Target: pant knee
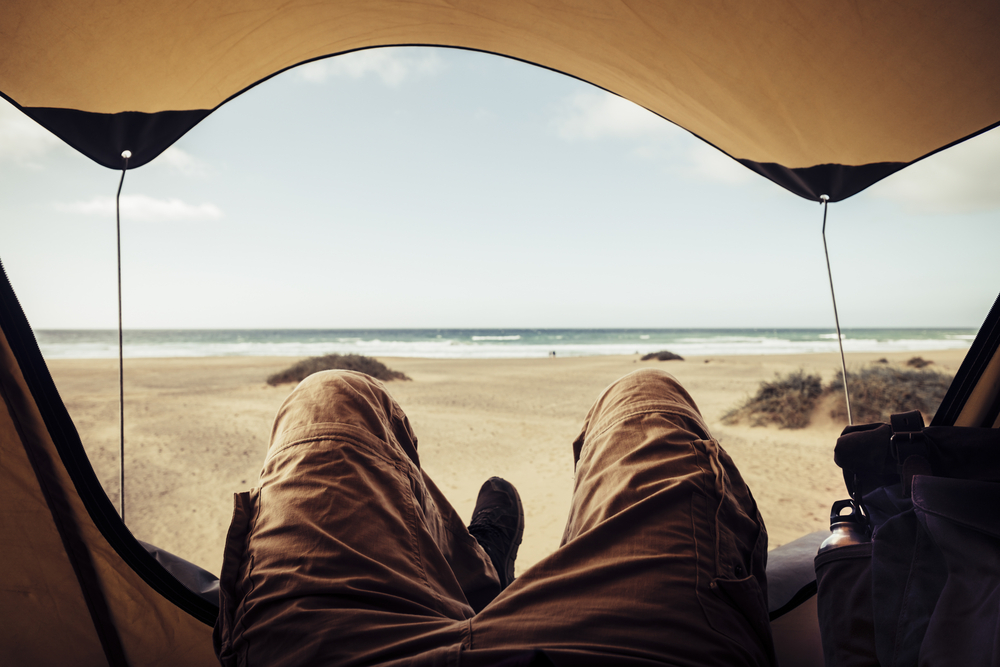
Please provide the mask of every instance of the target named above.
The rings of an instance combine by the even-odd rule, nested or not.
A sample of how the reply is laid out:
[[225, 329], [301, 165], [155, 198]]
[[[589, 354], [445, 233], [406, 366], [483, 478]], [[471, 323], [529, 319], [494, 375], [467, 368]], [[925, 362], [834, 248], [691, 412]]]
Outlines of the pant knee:
[[624, 376], [610, 385], [608, 389], [610, 390], [620, 384], [631, 385], [647, 389], [655, 390], [684, 391], [684, 389], [676, 378], [670, 374], [658, 368], [651, 368], [647, 367], [636, 370]]
[[708, 430], [694, 401], [676, 378], [660, 369], [644, 368], [626, 375], [608, 386], [594, 404], [586, 418], [583, 428], [574, 445], [575, 456], [578, 460], [585, 440], [618, 424], [629, 416], [644, 412], [655, 412], [673, 415], [676, 420], [681, 420], [692, 425], [698, 433], [708, 434]]
[[322, 394], [326, 397], [344, 400], [352, 400], [358, 391], [369, 393], [387, 393], [385, 386], [378, 380], [361, 372], [339, 369], [333, 369], [314, 373], [308, 376], [299, 383], [293, 391], [289, 398], [301, 392]]
[[344, 370], [330, 370], [313, 374], [302, 381], [285, 400], [275, 419], [271, 437], [271, 446], [310, 435], [353, 433], [372, 437], [389, 444], [399, 444], [416, 464], [416, 438], [403, 411], [381, 382], [363, 373]]
[[637, 406], [642, 404], [661, 403], [666, 406], [679, 406], [689, 410], [698, 411], [694, 401], [688, 392], [674, 376], [657, 368], [644, 368], [629, 373], [609, 386], [595, 404], [594, 408], [615, 409], [626, 409], [630, 406]]

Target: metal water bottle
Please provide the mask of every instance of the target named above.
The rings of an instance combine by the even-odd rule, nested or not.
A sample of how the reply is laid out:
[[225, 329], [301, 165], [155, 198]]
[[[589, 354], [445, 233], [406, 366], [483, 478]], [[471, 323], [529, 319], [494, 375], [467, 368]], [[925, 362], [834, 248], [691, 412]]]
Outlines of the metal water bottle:
[[[866, 528], [867, 522], [852, 499], [836, 501], [832, 506], [830, 519], [831, 535], [824, 540], [819, 549], [818, 553], [822, 553], [831, 549], [869, 542], [870, 538]], [[851, 513], [841, 514], [846, 508], [850, 508]]]

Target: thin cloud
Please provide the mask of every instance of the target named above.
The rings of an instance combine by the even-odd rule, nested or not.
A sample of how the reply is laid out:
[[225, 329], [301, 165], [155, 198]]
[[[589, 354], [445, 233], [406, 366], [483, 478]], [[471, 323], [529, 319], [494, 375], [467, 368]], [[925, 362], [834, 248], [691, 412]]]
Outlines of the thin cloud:
[[670, 138], [672, 128], [669, 122], [647, 110], [623, 98], [606, 92], [589, 91], [576, 94], [566, 100], [553, 122], [557, 134], [568, 141], [591, 140], [606, 138], [617, 138], [662, 140]]
[[157, 158], [184, 175], [199, 178], [209, 175], [209, 169], [207, 163], [179, 148], [175, 146], [171, 146]]
[[42, 157], [50, 150], [62, 144], [59, 139], [16, 108], [4, 100], [0, 100], [0, 161], [6, 161], [36, 168], [40, 168], [36, 161]]
[[872, 187], [872, 195], [897, 202], [907, 213], [972, 213], [993, 210], [1000, 208], [1000, 147], [1000, 129], [995, 129], [910, 166]]
[[755, 176], [751, 171], [729, 156], [714, 147], [695, 139], [688, 153], [691, 169], [694, 174], [706, 180], [731, 184], [741, 184], [752, 180]]
[[[144, 222], [189, 221], [215, 220], [223, 217], [223, 211], [214, 204], [208, 203], [192, 205], [175, 198], [167, 199], [157, 199], [143, 194], [121, 196], [121, 210], [123, 220], [132, 220]], [[115, 201], [113, 197], [95, 197], [89, 200], [65, 204], [56, 204], [56, 209], [63, 212], [83, 215], [111, 217], [115, 216]]]
[[631, 154], [644, 159], [667, 162], [678, 175], [729, 184], [741, 184], [753, 179], [750, 171], [724, 153], [696, 138], [659, 116], [621, 97], [601, 91], [589, 91], [576, 94], [565, 101], [553, 123], [559, 136], [568, 141], [581, 141], [611, 138], [632, 142]]
[[354, 52], [306, 64], [295, 69], [297, 76], [302, 80], [313, 83], [322, 83], [332, 78], [342, 78], [359, 79], [369, 76], [376, 76], [387, 86], [397, 86], [407, 79], [435, 75], [444, 68], [444, 62], [436, 53], [428, 51], [419, 53], [413, 52], [405, 53], [398, 49], [378, 48]]

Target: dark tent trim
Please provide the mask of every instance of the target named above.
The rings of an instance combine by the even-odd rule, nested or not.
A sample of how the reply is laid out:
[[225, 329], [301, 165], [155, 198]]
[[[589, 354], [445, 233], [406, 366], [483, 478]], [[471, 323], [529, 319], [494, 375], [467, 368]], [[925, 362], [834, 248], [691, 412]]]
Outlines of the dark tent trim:
[[[170, 574], [135, 538], [123, 523], [96, 476], [74, 425], [59, 395], [39, 349], [37, 342], [0, 262], [0, 325], [48, 431], [84, 505], [99, 531], [118, 554], [151, 588], [181, 609], [211, 627], [218, 614], [218, 607], [191, 591]], [[29, 452], [50, 507], [64, 542], [73, 534], [65, 532], [61, 524], [73, 520], [58, 503], [54, 503], [46, 486], [44, 471], [38, 469], [35, 457]], [[68, 544], [67, 548], [86, 594], [89, 581], [85, 569], [81, 573], [78, 552]], [[94, 617], [100, 633], [102, 624]], [[95, 601], [87, 595], [88, 606]], [[106, 637], [102, 634], [101, 639], [103, 645]]]
[[826, 193], [830, 198], [830, 203], [842, 201], [864, 190], [896, 172], [1000, 126], [998, 122], [931, 152], [911, 162], [888, 162], [863, 165], [849, 165], [827, 164], [803, 168], [788, 168], [776, 163], [759, 163], [749, 160], [734, 158], [746, 167], [787, 190], [811, 201], [820, 201], [820, 196]]
[[113, 114], [92, 113], [68, 109], [38, 108], [21, 108], [23, 112], [40, 124], [49, 129], [67, 144], [103, 166], [113, 169], [121, 169], [123, 165], [122, 151], [130, 150], [129, 168], [140, 167], [152, 161], [198, 123], [210, 114], [211, 110], [165, 111], [156, 113], [124, 112]]
[[829, 202], [839, 202], [854, 195], [886, 177], [906, 167], [910, 163], [896, 162], [877, 163], [857, 166], [834, 164], [826, 164], [803, 168], [789, 168], [773, 163], [758, 163], [750, 160], [736, 159], [743, 165], [793, 193], [811, 201], [820, 201], [820, 195], [829, 195]]
[[[932, 421], [932, 426], [954, 426], [963, 408], [982, 377], [988, 366], [1000, 347], [1000, 297], [999, 295], [979, 331]], [[987, 415], [978, 426], [988, 428], [992, 426], [1000, 412], [1000, 397], [999, 395]]]

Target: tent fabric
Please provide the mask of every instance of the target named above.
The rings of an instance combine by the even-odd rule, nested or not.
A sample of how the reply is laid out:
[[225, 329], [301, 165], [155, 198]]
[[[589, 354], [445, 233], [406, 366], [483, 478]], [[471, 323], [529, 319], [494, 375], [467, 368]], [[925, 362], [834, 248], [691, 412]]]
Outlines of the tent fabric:
[[[947, 4], [932, 2], [825, 3], [818, 0], [775, 0], [747, 3], [730, 0], [577, 0], [573, 2], [438, 0], [203, 0], [194, 3], [171, 0], [6, 0], [0, 4], [0, 94], [79, 151], [107, 167], [121, 168], [121, 150], [132, 150], [131, 169], [147, 163], [222, 104], [272, 75], [309, 60], [380, 46], [435, 45], [496, 53], [574, 76], [626, 98], [683, 127], [774, 182], [803, 197], [842, 200], [919, 159], [1000, 124], [1000, 2], [981, 0]], [[211, 626], [217, 611], [204, 578], [193, 577], [195, 591], [184, 586], [130, 534], [101, 489], [28, 325], [0, 266], [0, 569], [4, 574], [0, 590], [0, 664], [157, 665], [213, 665]], [[995, 306], [960, 371], [934, 424], [1000, 425], [1000, 308]], [[778, 622], [815, 624], [813, 614], [786, 613]]]
[[574, 2], [451, 0], [240, 0], [177, 1], [105, 0], [83, 3], [70, 0], [8, 0], [0, 5], [0, 92], [71, 145], [106, 166], [119, 168], [121, 149], [132, 150], [131, 168], [145, 164], [212, 110], [262, 80], [302, 62], [361, 49], [397, 45], [434, 45], [477, 50], [519, 59], [574, 76], [629, 99], [692, 132], [739, 161], [803, 197], [844, 199], [905, 165], [1000, 123], [1000, 2], [980, 0], [949, 4], [936, 2], [829, 3], [818, 0], [773, 0], [766, 2], [659, 0], [581, 0]]
[[0, 587], [1, 665], [217, 665], [211, 641], [211, 626], [218, 608], [182, 586], [127, 531], [100, 487], [5, 276], [0, 276], [0, 497], [0, 570], [4, 574]]
[[[0, 517], [0, 527], [5, 537], [0, 544], [0, 565], [4, 573], [3, 595], [5, 599], [2, 613], [5, 632], [17, 640], [16, 646], [4, 643], [2, 656], [4, 664], [72, 664], [75, 658], [92, 664], [95, 656], [103, 656], [102, 643], [77, 574], [79, 569], [68, 554], [67, 546], [50, 511], [28, 452], [25, 441], [33, 429], [26, 421], [23, 409], [18, 411], [13, 403], [24, 398], [24, 392], [11, 368], [9, 347], [3, 342], [3, 376], [0, 381], [3, 403], [0, 407], [0, 457], [4, 505]], [[51, 642], [51, 620], [55, 618], [74, 619], [61, 627], [63, 641]], [[87, 575], [92, 574], [92, 567], [87, 567]]]
[[1000, 346], [1000, 297], [999, 295], [979, 331], [932, 421], [931, 426], [958, 426], [988, 428], [1000, 428], [1000, 355], [996, 354]]

